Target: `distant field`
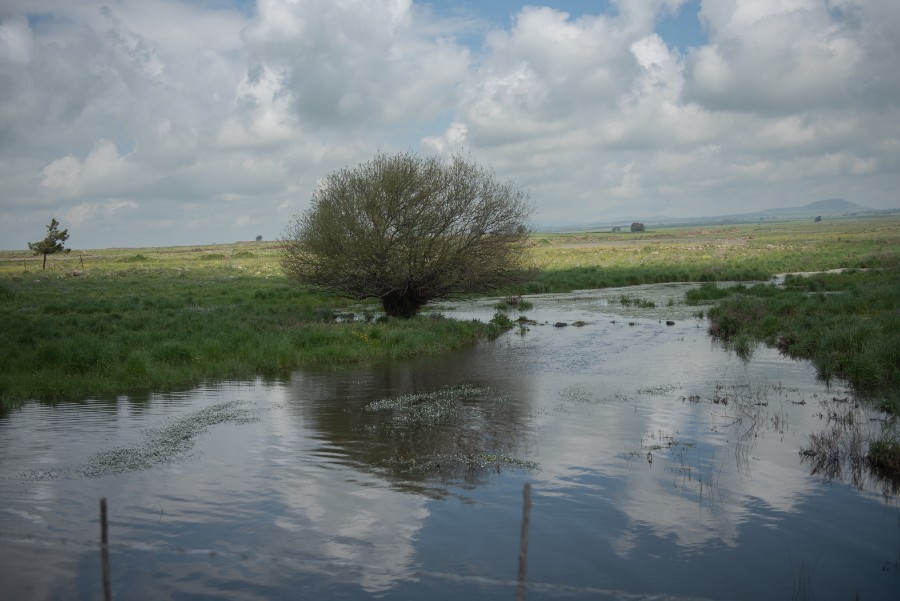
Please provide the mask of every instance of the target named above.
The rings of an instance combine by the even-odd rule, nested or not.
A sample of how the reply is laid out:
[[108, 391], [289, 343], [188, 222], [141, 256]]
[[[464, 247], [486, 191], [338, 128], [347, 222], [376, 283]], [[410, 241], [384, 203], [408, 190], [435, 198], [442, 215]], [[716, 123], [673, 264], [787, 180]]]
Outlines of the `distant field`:
[[[896, 261], [900, 247], [900, 215], [877, 218], [828, 220], [818, 223], [803, 221], [726, 226], [659, 228], [640, 233], [600, 231], [565, 234], [535, 234], [530, 258], [538, 272], [523, 292], [546, 292], [667, 281], [707, 281], [764, 279], [776, 273], [849, 267], [877, 266]], [[269, 277], [282, 275], [277, 259], [277, 242], [250, 242], [219, 245], [88, 250], [76, 249], [67, 254], [50, 256], [47, 275], [70, 275], [77, 272], [104, 273], [126, 270], [169, 270]], [[0, 277], [40, 272], [41, 258], [22, 251], [0, 251]]]
[[678, 272], [679, 267], [695, 264], [703, 265], [712, 271], [732, 267], [744, 267], [773, 273], [807, 268], [816, 269], [858, 266], [850, 263], [886, 253], [895, 254], [900, 244], [900, 215], [878, 219], [789, 222], [728, 226], [662, 228], [639, 233], [623, 232], [591, 232], [536, 236], [535, 258], [543, 269], [556, 270], [590, 267], [621, 268], [643, 266], [666, 266]]
[[[268, 277], [281, 274], [277, 259], [277, 242], [250, 242], [202, 246], [94, 249], [74, 249], [66, 254], [51, 255], [48, 259], [48, 273], [68, 275], [79, 272], [91, 273], [130, 270], [141, 271], [162, 269], [179, 271], [226, 272], [255, 276]], [[0, 251], [0, 277], [40, 271], [42, 258], [34, 256], [27, 250], [17, 251]]]
[[[242, 242], [212, 246], [81, 250], [49, 257], [46, 271], [41, 270], [42, 260], [26, 251], [0, 251], [0, 402], [0, 411], [33, 398], [50, 402], [138, 391], [182, 389], [206, 378], [236, 378], [283, 373], [309, 362], [365, 361], [440, 353], [498, 333], [510, 324], [486, 324], [420, 317], [407, 322], [379, 321], [377, 303], [350, 306], [348, 300], [304, 290], [288, 281], [279, 268], [277, 242]], [[528, 282], [507, 293], [552, 292], [667, 281], [764, 280], [776, 273], [851, 267], [897, 267], [900, 245], [900, 216], [880, 219], [661, 229], [644, 232], [585, 232], [574, 234], [535, 234], [528, 259], [535, 267]], [[349, 310], [357, 311], [357, 322], [335, 317]]]

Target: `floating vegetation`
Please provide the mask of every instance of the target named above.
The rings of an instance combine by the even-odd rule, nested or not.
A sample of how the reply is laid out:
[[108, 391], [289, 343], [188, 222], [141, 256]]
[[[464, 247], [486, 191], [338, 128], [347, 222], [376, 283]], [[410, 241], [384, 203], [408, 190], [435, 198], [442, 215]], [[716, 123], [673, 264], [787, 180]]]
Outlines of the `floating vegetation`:
[[401, 472], [414, 473], [439, 473], [446, 477], [451, 475], [458, 476], [461, 471], [469, 472], [500, 471], [504, 469], [515, 469], [525, 471], [531, 471], [539, 469], [538, 463], [500, 454], [488, 453], [470, 454], [439, 454], [423, 460], [392, 458], [387, 461]]
[[[619, 394], [610, 395], [603, 392], [605, 391], [599, 391], [579, 385], [571, 385], [564, 388], [560, 391], [559, 395], [563, 403], [571, 405], [597, 405], [615, 403], [620, 403], [628, 400], [627, 396]], [[564, 405], [556, 408], [566, 413]]]
[[672, 384], [648, 387], [638, 389], [637, 393], [641, 395], [646, 395], [661, 396], [671, 394], [680, 388], [680, 386]]
[[85, 465], [78, 466], [75, 470], [89, 477], [97, 477], [109, 474], [149, 469], [181, 459], [193, 448], [197, 437], [205, 432], [211, 427], [222, 423], [245, 424], [260, 420], [239, 401], [231, 401], [211, 406], [176, 420], [161, 428], [148, 430], [139, 445], [102, 451], [98, 453]]
[[378, 400], [367, 405], [363, 411], [382, 417], [378, 422], [367, 425], [364, 430], [371, 439], [371, 448], [383, 446], [382, 458], [378, 463], [394, 475], [405, 480], [436, 477], [444, 481], [463, 480], [470, 483], [478, 481], [488, 473], [511, 469], [520, 470], [535, 470], [538, 464], [513, 456], [521, 436], [515, 425], [520, 422], [514, 415], [516, 405], [488, 388], [460, 384], [425, 393], [410, 394]]
[[393, 421], [397, 423], [410, 424], [435, 424], [458, 418], [466, 411], [465, 401], [488, 396], [491, 391], [486, 388], [482, 388], [466, 385], [447, 387], [434, 392], [406, 395], [379, 400], [368, 404], [364, 409], [369, 412], [388, 411], [393, 412]]

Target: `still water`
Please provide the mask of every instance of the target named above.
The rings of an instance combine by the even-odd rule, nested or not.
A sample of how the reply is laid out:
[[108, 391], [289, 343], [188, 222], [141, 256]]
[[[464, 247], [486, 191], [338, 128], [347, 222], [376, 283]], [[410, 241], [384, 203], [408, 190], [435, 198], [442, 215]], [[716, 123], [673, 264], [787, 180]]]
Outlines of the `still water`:
[[[98, 501], [108, 499], [113, 598], [121, 599], [515, 599], [524, 483], [532, 483], [526, 599], [900, 599], [900, 512], [896, 496], [855, 463], [854, 441], [881, 427], [881, 417], [863, 410], [839, 383], [829, 388], [817, 381], [812, 367], [760, 346], [747, 361], [713, 342], [691, 308], [680, 305], [686, 286], [641, 287], [529, 298], [535, 305], [524, 313], [537, 323], [458, 353], [414, 361], [300, 370], [284, 380], [213, 383], [188, 392], [47, 407], [33, 404], [0, 419], [0, 596], [5, 599], [102, 599]], [[801, 454], [813, 437], [826, 434], [839, 441], [841, 462], [826, 462]], [[460, 318], [491, 319], [492, 303], [481, 301], [437, 309]], [[621, 304], [622, 294], [656, 302], [655, 309]]]

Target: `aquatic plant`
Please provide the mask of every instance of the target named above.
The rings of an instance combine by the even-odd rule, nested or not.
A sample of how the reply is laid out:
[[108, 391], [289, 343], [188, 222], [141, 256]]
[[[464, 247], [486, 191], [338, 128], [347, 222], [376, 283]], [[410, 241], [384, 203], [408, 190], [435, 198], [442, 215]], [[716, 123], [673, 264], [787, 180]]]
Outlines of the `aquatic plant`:
[[508, 418], [513, 408], [506, 397], [498, 396], [492, 389], [463, 384], [439, 389], [434, 391], [389, 397], [367, 404], [364, 409], [365, 413], [383, 416], [382, 420], [369, 425], [365, 430], [372, 439], [372, 446], [382, 445], [390, 450], [381, 463], [382, 467], [406, 479], [437, 477], [444, 481], [460, 479], [473, 483], [485, 474], [508, 469], [523, 470], [537, 469], [537, 464], [514, 456], [510, 451], [516, 444], [515, 429], [495, 425], [516, 423]]
[[623, 294], [619, 296], [618, 301], [622, 306], [633, 306], [640, 308], [655, 308], [656, 304], [652, 301], [631, 296]]
[[895, 489], [900, 488], [900, 441], [895, 434], [886, 434], [875, 440], [870, 443], [867, 458], [868, 464], [874, 473], [892, 482]]
[[258, 418], [239, 401], [231, 401], [211, 406], [170, 422], [161, 428], [147, 430], [139, 445], [106, 450], [99, 452], [87, 463], [76, 468], [77, 471], [89, 477], [97, 477], [113, 473], [149, 469], [183, 459], [193, 447], [197, 438], [211, 427], [223, 423], [244, 424], [256, 422]]

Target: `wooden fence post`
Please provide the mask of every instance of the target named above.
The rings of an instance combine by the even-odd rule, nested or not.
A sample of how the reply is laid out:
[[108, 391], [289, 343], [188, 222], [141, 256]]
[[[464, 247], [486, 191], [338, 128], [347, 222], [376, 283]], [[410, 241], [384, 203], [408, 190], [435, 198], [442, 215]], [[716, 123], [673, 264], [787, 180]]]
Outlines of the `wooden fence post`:
[[518, 578], [518, 584], [516, 596], [516, 601], [524, 601], [526, 582], [526, 577], [528, 546], [528, 539], [530, 519], [531, 501], [530, 495], [531, 487], [529, 483], [525, 483], [523, 491], [523, 495], [524, 501], [520, 543]]
[[108, 540], [107, 505], [105, 498], [101, 498], [100, 503], [101, 533], [101, 551], [102, 577], [105, 601], [111, 601], [112, 597], [111, 590], [110, 567], [109, 563]]

